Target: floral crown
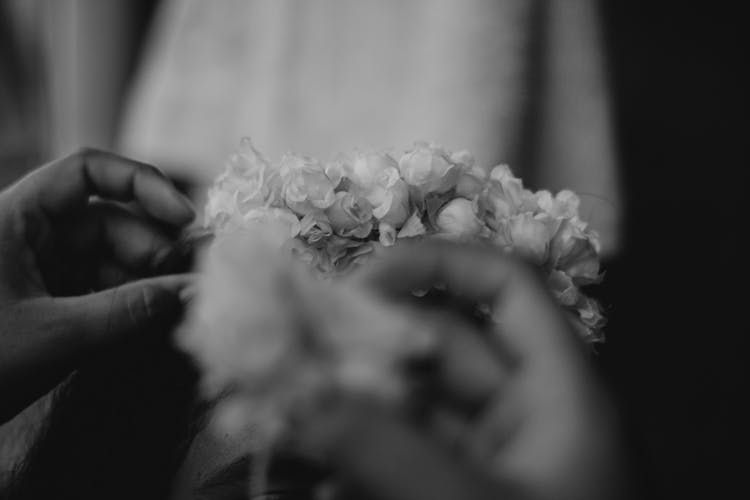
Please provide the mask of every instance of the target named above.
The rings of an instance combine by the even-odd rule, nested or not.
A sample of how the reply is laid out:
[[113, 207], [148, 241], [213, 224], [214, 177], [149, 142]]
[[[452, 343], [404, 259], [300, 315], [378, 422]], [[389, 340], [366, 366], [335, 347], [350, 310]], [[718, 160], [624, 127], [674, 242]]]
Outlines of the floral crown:
[[257, 223], [277, 226], [284, 248], [324, 276], [342, 275], [364, 262], [379, 248], [391, 246], [405, 238], [436, 237], [464, 241], [480, 241], [497, 247], [499, 251], [521, 255], [545, 271], [549, 288], [562, 306], [571, 313], [571, 318], [585, 341], [601, 341], [604, 321], [599, 304], [580, 290], [582, 286], [600, 281], [599, 237], [579, 216], [579, 198], [572, 191], [564, 190], [554, 195], [545, 190], [533, 192], [524, 188], [521, 179], [515, 177], [506, 164], [487, 169], [477, 165], [468, 151], [451, 152], [434, 144], [418, 142], [396, 160], [391, 154], [376, 152], [356, 152], [329, 162], [288, 153], [277, 163], [272, 163], [254, 148], [249, 139], [244, 138], [238, 153], [230, 157], [223, 172], [209, 190], [205, 213], [206, 224], [221, 236]]
[[288, 153], [277, 164], [267, 160], [245, 139], [208, 192], [204, 221], [216, 236], [205, 255], [197, 293], [179, 337], [180, 345], [194, 356], [203, 370], [202, 383], [205, 396], [213, 397], [230, 392], [217, 410], [219, 427], [227, 430], [251, 421], [256, 423], [261, 440], [269, 443], [285, 429], [291, 415], [304, 414], [331, 390], [348, 389], [398, 402], [407, 398], [409, 385], [399, 367], [404, 361], [433, 354], [440, 339], [408, 311], [380, 299], [344, 277], [403, 239], [438, 238], [483, 243], [502, 252], [520, 254], [544, 271], [548, 286], [586, 342], [601, 341], [604, 320], [597, 302], [583, 293], [580, 287], [600, 280], [598, 236], [578, 216], [579, 198], [571, 192], [528, 191], [506, 165], [487, 170], [477, 165], [469, 152], [450, 152], [433, 144], [417, 143], [397, 159], [388, 154], [357, 152], [328, 163]]

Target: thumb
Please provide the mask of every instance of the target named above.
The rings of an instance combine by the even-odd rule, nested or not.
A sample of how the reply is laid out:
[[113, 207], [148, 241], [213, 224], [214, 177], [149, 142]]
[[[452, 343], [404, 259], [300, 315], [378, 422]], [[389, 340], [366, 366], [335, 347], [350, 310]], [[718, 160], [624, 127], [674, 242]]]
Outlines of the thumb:
[[65, 316], [69, 325], [90, 344], [108, 343], [124, 337], [135, 335], [142, 331], [157, 327], [166, 328], [174, 326], [181, 317], [183, 310], [182, 292], [194, 281], [194, 275], [183, 274], [144, 279], [88, 295], [59, 299], [59, 304], [66, 312]]

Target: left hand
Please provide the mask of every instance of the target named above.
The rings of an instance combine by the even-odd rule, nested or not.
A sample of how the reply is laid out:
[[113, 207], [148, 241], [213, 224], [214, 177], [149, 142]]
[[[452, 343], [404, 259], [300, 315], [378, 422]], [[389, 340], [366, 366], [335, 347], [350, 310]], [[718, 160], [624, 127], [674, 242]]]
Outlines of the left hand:
[[172, 253], [179, 229], [193, 220], [194, 214], [189, 203], [162, 173], [152, 166], [100, 151], [84, 150], [39, 168], [0, 194], [0, 423], [9, 419], [60, 381], [91, 353], [120, 339], [137, 335], [153, 326], [171, 324], [178, 319], [182, 309], [179, 294], [190, 278], [185, 275], [158, 276], [160, 265]]

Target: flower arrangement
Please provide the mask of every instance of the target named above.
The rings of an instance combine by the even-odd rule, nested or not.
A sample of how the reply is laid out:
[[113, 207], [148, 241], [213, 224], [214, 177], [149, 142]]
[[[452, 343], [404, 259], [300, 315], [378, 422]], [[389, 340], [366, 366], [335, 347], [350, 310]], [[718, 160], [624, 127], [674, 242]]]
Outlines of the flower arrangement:
[[[229, 399], [222, 409], [223, 421], [230, 426], [251, 416], [263, 424], [269, 437], [278, 431], [289, 411], [315, 403], [315, 396], [332, 387], [349, 386], [388, 398], [398, 398], [404, 387], [392, 366], [400, 360], [429, 350], [433, 342], [428, 332], [418, 331], [408, 315], [340, 278], [402, 240], [418, 238], [442, 238], [491, 245], [501, 252], [520, 254], [544, 271], [550, 289], [586, 342], [601, 341], [604, 320], [597, 302], [584, 294], [580, 287], [600, 280], [598, 237], [578, 215], [579, 198], [572, 192], [529, 191], [505, 164], [486, 170], [467, 151], [450, 152], [434, 144], [419, 142], [398, 157], [382, 152], [356, 152], [329, 162], [292, 154], [284, 155], [278, 163], [270, 162], [245, 138], [209, 191], [204, 222], [217, 236], [205, 259], [199, 293], [182, 334], [181, 344], [195, 355], [204, 368], [204, 388], [213, 395], [231, 386], [243, 396]], [[320, 279], [309, 279], [310, 270]]]

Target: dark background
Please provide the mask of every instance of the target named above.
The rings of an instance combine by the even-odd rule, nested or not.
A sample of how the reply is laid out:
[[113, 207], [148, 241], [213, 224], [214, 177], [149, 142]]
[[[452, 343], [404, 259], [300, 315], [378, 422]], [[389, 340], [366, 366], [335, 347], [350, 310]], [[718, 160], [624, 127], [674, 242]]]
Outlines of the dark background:
[[686, 2], [602, 2], [612, 81], [614, 86], [617, 128], [623, 178], [627, 196], [626, 249], [619, 260], [607, 264], [608, 273], [600, 291], [609, 308], [608, 342], [600, 349], [599, 361], [614, 389], [629, 427], [629, 442], [642, 478], [647, 479], [642, 495], [657, 498], [721, 498], [747, 491], [748, 450], [746, 401], [748, 392], [747, 347], [747, 263], [743, 243], [748, 226], [746, 204], [748, 112], [744, 71], [747, 61], [747, 17], [741, 16], [741, 2], [706, 2], [693, 6]]

